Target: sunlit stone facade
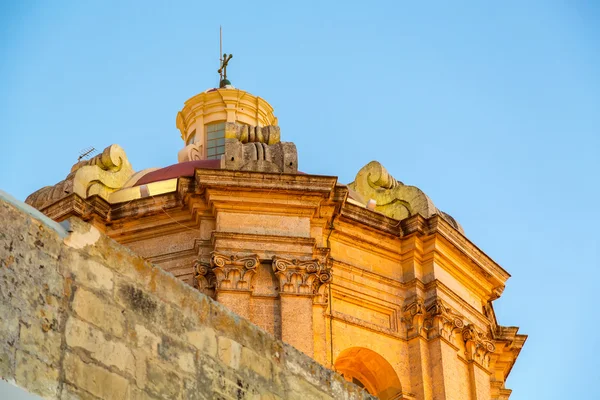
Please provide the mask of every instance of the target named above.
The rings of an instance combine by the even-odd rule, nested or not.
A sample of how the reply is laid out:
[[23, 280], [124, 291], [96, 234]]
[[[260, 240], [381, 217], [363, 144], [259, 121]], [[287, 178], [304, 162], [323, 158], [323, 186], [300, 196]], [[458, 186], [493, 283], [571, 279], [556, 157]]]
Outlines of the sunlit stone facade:
[[511, 391], [503, 385], [527, 337], [514, 328], [497, 323], [492, 304], [501, 294], [510, 275], [467, 238], [459, 223], [438, 209], [422, 190], [396, 181], [382, 165], [373, 161], [360, 170], [351, 184], [341, 184], [336, 177], [298, 173], [298, 157], [294, 143], [283, 143], [273, 108], [264, 100], [237, 88], [211, 89], [187, 101], [175, 120], [184, 142], [176, 165], [133, 172], [122, 148], [113, 144], [99, 156], [75, 165], [64, 181], [33, 193], [26, 201], [59, 222], [75, 214], [122, 244], [274, 335], [382, 399], [508, 399]]

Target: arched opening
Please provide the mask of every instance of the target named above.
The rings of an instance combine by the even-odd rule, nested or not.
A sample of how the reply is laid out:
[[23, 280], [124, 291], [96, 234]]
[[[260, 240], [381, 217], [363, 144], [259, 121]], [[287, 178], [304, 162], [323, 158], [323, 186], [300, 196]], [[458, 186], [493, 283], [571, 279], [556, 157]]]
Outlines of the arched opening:
[[366, 389], [369, 393], [378, 397], [382, 400], [386, 400], [395, 399], [401, 392], [401, 385], [397, 375], [392, 366], [379, 354], [371, 350], [360, 347], [354, 347], [345, 350], [338, 356], [334, 364], [334, 369], [348, 380]]

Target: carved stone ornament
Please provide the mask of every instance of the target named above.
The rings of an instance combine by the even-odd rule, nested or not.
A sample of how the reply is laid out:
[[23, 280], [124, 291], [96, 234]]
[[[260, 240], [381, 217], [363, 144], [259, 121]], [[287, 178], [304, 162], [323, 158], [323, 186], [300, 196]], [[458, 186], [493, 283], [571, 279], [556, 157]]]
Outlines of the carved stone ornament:
[[290, 260], [274, 256], [272, 260], [273, 271], [279, 280], [280, 293], [299, 294], [306, 294], [313, 295], [318, 294], [319, 289], [322, 285], [330, 283], [332, 279], [331, 268], [324, 268], [322, 264], [317, 260], [301, 261], [296, 259]]
[[448, 214], [437, 209], [429, 197], [421, 190], [414, 186], [405, 185], [401, 182], [397, 180], [377, 161], [372, 161], [361, 169], [357, 174], [354, 182], [350, 183], [348, 187], [361, 195], [364, 200], [372, 199], [376, 201], [376, 206], [375, 210], [389, 217], [399, 220], [404, 219], [413, 215], [420, 214], [427, 219], [435, 214], [437, 214], [445, 220], [457, 230], [463, 232], [462, 228], [458, 222]]
[[197, 289], [205, 293], [213, 292], [216, 287], [217, 282], [216, 277], [209, 262], [198, 260], [194, 263], [195, 279], [195, 284]]
[[489, 367], [490, 355], [496, 350], [494, 343], [489, 338], [487, 334], [478, 330], [474, 325], [468, 324], [462, 331], [462, 338], [465, 343], [465, 355], [468, 360], [477, 362], [485, 367]]
[[455, 313], [440, 300], [436, 299], [434, 302], [427, 306], [425, 324], [428, 334], [428, 338], [434, 338], [440, 336], [453, 343], [453, 333], [464, 328], [465, 324], [462, 317]]
[[[215, 252], [211, 252], [211, 257], [210, 264], [216, 280], [216, 289], [251, 290], [252, 287], [251, 283], [252, 279], [256, 273], [256, 269], [259, 264], [259, 258], [256, 254], [244, 256], [232, 255], [227, 255]], [[205, 271], [204, 267], [201, 267], [201, 272]], [[207, 271], [203, 276], [209, 275]]]
[[424, 325], [425, 313], [425, 308], [423, 300], [417, 299], [411, 303], [403, 307], [404, 317], [401, 319], [406, 323], [407, 331], [407, 335], [410, 337], [417, 335], [420, 335], [423, 330]]
[[121, 188], [134, 173], [125, 153], [120, 146], [114, 144], [104, 149], [102, 153], [88, 160], [82, 160], [72, 166], [70, 174], [62, 181], [53, 186], [49, 186], [42, 188], [28, 196], [25, 202], [39, 210], [73, 193], [85, 199], [96, 194], [107, 201], [110, 194]]

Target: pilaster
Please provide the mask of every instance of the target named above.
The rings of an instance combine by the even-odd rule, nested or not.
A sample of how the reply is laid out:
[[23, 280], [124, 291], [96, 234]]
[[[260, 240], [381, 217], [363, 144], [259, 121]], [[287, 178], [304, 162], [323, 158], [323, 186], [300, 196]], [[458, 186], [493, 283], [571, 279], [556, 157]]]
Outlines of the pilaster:
[[279, 281], [279, 289], [281, 305], [282, 340], [290, 344], [311, 357], [314, 355], [313, 302], [314, 297], [318, 295], [320, 287], [331, 282], [332, 277], [331, 270], [325, 267], [316, 259], [304, 261], [293, 259], [287, 259], [275, 256], [271, 259], [273, 270]]

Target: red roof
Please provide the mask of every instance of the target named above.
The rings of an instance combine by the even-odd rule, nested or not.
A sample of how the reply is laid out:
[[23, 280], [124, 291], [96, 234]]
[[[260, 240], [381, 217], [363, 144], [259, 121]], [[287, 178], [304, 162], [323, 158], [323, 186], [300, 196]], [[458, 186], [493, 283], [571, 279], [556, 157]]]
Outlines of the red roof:
[[183, 176], [193, 177], [196, 169], [198, 168], [203, 169], [220, 169], [220, 160], [214, 159], [209, 160], [198, 160], [179, 163], [153, 171], [141, 177], [134, 186], [137, 186], [154, 182], [166, 180]]

